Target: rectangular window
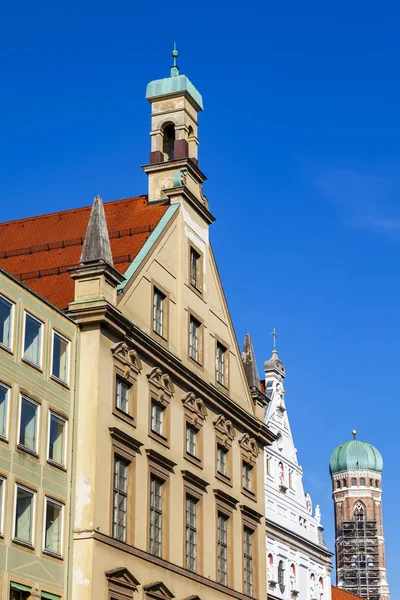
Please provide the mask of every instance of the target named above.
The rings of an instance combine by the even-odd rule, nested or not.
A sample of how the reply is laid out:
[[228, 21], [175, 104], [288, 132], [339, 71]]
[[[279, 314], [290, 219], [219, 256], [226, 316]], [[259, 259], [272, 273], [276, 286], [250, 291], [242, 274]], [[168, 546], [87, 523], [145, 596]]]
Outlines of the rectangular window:
[[164, 412], [165, 408], [157, 402], [153, 400], [151, 402], [151, 431], [159, 435], [163, 436], [163, 428]]
[[216, 352], [216, 378], [218, 383], [225, 385], [226, 377], [226, 348], [221, 344], [217, 341]]
[[244, 529], [244, 593], [249, 596], [253, 596], [253, 555], [252, 538], [253, 532], [245, 527]]
[[128, 383], [123, 379], [117, 375], [116, 380], [116, 393], [115, 402], [116, 408], [126, 413], [129, 413], [129, 393], [130, 387]]
[[190, 284], [195, 288], [201, 292], [201, 274], [200, 270], [201, 264], [201, 255], [192, 247], [190, 247]]
[[43, 323], [28, 313], [25, 313], [25, 323], [24, 346], [24, 350], [23, 357], [28, 361], [34, 365], [41, 367], [42, 341], [42, 333]]
[[37, 453], [37, 435], [39, 416], [39, 405], [34, 401], [23, 396], [21, 396], [20, 409], [19, 440], [19, 445], [36, 453]]
[[289, 488], [292, 489], [293, 489], [293, 471], [289, 470]]
[[27, 600], [31, 598], [31, 594], [32, 590], [31, 588], [25, 585], [19, 584], [14, 582], [10, 582], [10, 600]]
[[186, 568], [195, 573], [197, 569], [197, 501], [193, 498], [187, 495], [186, 500]]
[[12, 328], [13, 316], [14, 304], [5, 298], [4, 296], [0, 295], [0, 344], [11, 350], [12, 342]]
[[3, 528], [4, 517], [3, 512], [4, 506], [5, 486], [5, 479], [1, 477], [0, 478], [0, 535], [4, 535]]
[[163, 482], [151, 475], [150, 486], [150, 521], [149, 544], [149, 553], [158, 557], [162, 557], [162, 513], [163, 491]]
[[165, 338], [165, 302], [166, 296], [161, 292], [158, 289], [154, 288], [153, 301], [153, 330], [159, 335]]
[[52, 366], [52, 376], [56, 378], [64, 383], [68, 384], [69, 374], [69, 341], [59, 334], [53, 331], [53, 343]]
[[21, 486], [17, 485], [16, 490], [15, 520], [14, 525], [14, 537], [16, 540], [25, 542], [33, 546], [34, 515], [35, 492]]
[[218, 542], [217, 554], [218, 560], [218, 582], [226, 586], [228, 585], [228, 517], [223, 514], [218, 513], [218, 534], [217, 538]]
[[272, 457], [268, 456], [266, 458], [266, 473], [267, 475], [271, 475], [271, 458]]
[[201, 323], [196, 319], [192, 316], [190, 316], [189, 335], [189, 354], [192, 359], [201, 364], [200, 338], [201, 330]]
[[51, 412], [50, 411], [49, 420], [49, 433], [48, 456], [48, 460], [64, 467], [66, 463], [65, 459], [66, 431], [66, 420], [59, 416]]
[[0, 438], [7, 439], [8, 408], [9, 400], [10, 388], [0, 383]]
[[114, 457], [114, 472], [113, 495], [113, 537], [118, 540], [123, 542], [127, 542], [127, 510], [128, 488], [128, 463], [119, 457]]
[[244, 461], [243, 460], [242, 467], [242, 488], [248, 491], [251, 491], [252, 475], [252, 466], [248, 463]]
[[189, 424], [186, 424], [186, 452], [191, 455], [195, 457], [197, 456], [197, 431], [194, 427]]
[[272, 398], [273, 386], [273, 382], [274, 381], [270, 380], [266, 382], [266, 395], [268, 398]]
[[228, 450], [219, 444], [217, 446], [217, 472], [225, 476], [227, 476], [227, 460]]
[[45, 551], [61, 556], [62, 552], [63, 519], [63, 505], [56, 501], [50, 499], [46, 497], [45, 500], [45, 524], [44, 547]]

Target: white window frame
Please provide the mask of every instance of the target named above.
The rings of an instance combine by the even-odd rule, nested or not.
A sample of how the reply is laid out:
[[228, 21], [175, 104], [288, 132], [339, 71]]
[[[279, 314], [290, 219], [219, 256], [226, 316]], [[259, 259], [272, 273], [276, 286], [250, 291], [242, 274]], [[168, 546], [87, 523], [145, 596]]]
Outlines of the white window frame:
[[10, 335], [10, 346], [8, 346], [4, 344], [0, 341], [0, 347], [4, 348], [10, 351], [11, 352], [13, 352], [14, 330], [15, 308], [15, 303], [6, 296], [5, 295], [0, 293], [0, 298], [1, 298], [11, 305], [11, 314]]
[[[44, 503], [43, 524], [43, 528], [42, 549], [44, 553], [50, 555], [58, 557], [63, 558], [64, 538], [64, 511], [65, 505], [61, 502], [49, 496], [45, 495]], [[46, 538], [46, 525], [47, 507], [49, 502], [60, 507], [61, 509], [61, 526], [60, 549], [60, 554], [45, 548]]]
[[[39, 455], [38, 446], [39, 448], [39, 436], [40, 410], [41, 406], [39, 403], [28, 396], [21, 393], [19, 401], [18, 421], [17, 442], [17, 446], [21, 449], [29, 453], [34, 453], [35, 455]], [[36, 405], [37, 409], [38, 409], [36, 423], [36, 438], [35, 436], [36, 445], [35, 449], [31, 449], [27, 447], [20, 443], [21, 422], [22, 408], [22, 400], [24, 399]]]
[[[67, 464], [67, 445], [68, 425], [68, 421], [67, 419], [51, 409], [50, 408], [48, 412], [47, 435], [47, 452], [46, 454], [47, 462], [54, 466], [61, 467], [66, 470]], [[52, 415], [56, 417], [64, 422], [64, 464], [59, 463], [53, 459], [49, 458], [50, 442], [50, 433], [51, 417]]]
[[[150, 429], [153, 434], [163, 437], [165, 437], [164, 433], [165, 425], [165, 407], [155, 400], [155, 399], [151, 399], [150, 408]], [[160, 431], [157, 431], [157, 429], [153, 428], [153, 407], [155, 413], [159, 415]], [[154, 422], [157, 423], [157, 419], [154, 419]]]
[[7, 482], [7, 478], [2, 475], [0, 475], [0, 480], [2, 483], [0, 491], [0, 502], [2, 510], [1, 509], [0, 520], [0, 537], [4, 537], [4, 523], [5, 503], [6, 493], [5, 493]]
[[[42, 370], [43, 360], [43, 354], [44, 332], [44, 322], [28, 311], [24, 309], [23, 327], [22, 344], [21, 351], [22, 355], [22, 359], [30, 365], [41, 370]], [[34, 363], [25, 357], [25, 349], [24, 351], [25, 343], [26, 319], [28, 315], [34, 320], [41, 325], [40, 346], [40, 364], [38, 365]]]
[[[56, 329], [52, 329], [52, 333], [51, 356], [51, 369], [50, 367], [51, 378], [69, 387], [70, 375], [70, 353], [71, 341], [66, 337], [58, 331]], [[65, 381], [53, 374], [53, 369], [54, 347], [54, 339], [55, 335], [67, 342], [67, 360], [66, 377]]]
[[[186, 421], [186, 454], [193, 457], [198, 458], [198, 431], [193, 425]], [[194, 452], [190, 452], [192, 445]]]
[[[18, 483], [15, 484], [14, 504], [13, 527], [13, 541], [16, 541], [18, 543], [24, 544], [34, 548], [35, 546], [34, 542], [35, 538], [36, 530], [36, 500], [37, 492], [26, 486]], [[33, 499], [32, 520], [32, 526], [31, 541], [29, 542], [16, 537], [16, 516], [17, 496], [17, 492], [18, 488], [22, 489], [32, 494]]]
[[9, 439], [9, 415], [10, 401], [11, 387], [3, 382], [1, 380], [0, 383], [0, 387], [2, 387], [7, 390], [6, 403], [6, 429], [5, 436], [1, 435], [1, 432], [0, 435], [0, 440], [3, 440], [8, 441]]
[[[131, 394], [131, 388], [132, 386], [125, 378], [118, 374], [116, 374], [115, 383], [115, 392], [114, 405], [116, 409], [124, 414], [128, 415], [130, 414]], [[121, 398], [121, 394], [118, 394], [118, 389], [119, 385], [126, 386], [127, 390], [127, 409], [125, 410], [120, 406], [118, 406], [118, 398], [122, 399]]]

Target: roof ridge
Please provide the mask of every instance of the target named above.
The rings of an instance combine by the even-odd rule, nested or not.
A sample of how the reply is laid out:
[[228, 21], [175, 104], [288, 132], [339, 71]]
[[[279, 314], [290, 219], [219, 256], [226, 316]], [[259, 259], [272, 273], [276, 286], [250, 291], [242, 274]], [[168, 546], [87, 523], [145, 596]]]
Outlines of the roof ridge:
[[[79, 212], [85, 210], [91, 209], [92, 205], [87, 205], [82, 207], [73, 208], [47, 213], [34, 216], [26, 217], [3, 222], [0, 222], [0, 226], [5, 225], [14, 224], [20, 222], [24, 222], [46, 218], [55, 215], [59, 214], [63, 214], [73, 212]], [[134, 200], [147, 199], [148, 198], [147, 194], [143, 194], [143, 195], [126, 198], [104, 202], [104, 205], [121, 203]]]

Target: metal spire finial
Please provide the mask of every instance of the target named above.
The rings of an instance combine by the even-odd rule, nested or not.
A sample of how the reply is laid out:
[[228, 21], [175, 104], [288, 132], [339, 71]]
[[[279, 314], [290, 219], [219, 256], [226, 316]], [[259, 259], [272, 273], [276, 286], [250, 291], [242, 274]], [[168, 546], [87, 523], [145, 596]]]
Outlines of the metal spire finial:
[[354, 439], [356, 439], [357, 431], [355, 430], [353, 430], [352, 433]]
[[173, 58], [173, 65], [170, 69], [170, 72], [171, 76], [175, 76], [179, 75], [179, 67], [177, 66], [177, 62], [178, 52], [176, 48], [176, 42], [174, 42], [174, 46], [173, 50], [171, 54]]
[[272, 332], [271, 333], [272, 337], [273, 335], [274, 341], [274, 349], [272, 349], [276, 352], [277, 350], [276, 345], [276, 341], [278, 338], [278, 337], [276, 333], [276, 327], [274, 327]]

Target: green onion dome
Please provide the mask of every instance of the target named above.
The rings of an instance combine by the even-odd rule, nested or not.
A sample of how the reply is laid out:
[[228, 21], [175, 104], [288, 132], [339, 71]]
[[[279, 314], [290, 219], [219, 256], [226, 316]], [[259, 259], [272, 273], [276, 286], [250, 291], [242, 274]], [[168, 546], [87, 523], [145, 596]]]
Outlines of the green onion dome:
[[383, 468], [383, 460], [379, 451], [371, 444], [355, 439], [355, 432], [353, 432], [354, 438], [350, 441], [343, 443], [336, 447], [331, 456], [330, 461], [330, 471], [331, 475], [337, 473], [345, 471], [362, 471], [367, 470], [371, 471], [382, 472]]

